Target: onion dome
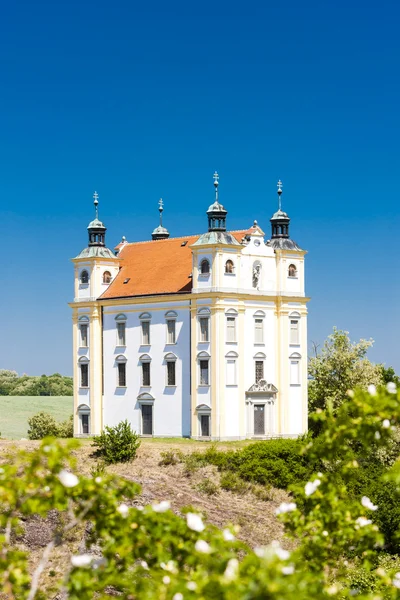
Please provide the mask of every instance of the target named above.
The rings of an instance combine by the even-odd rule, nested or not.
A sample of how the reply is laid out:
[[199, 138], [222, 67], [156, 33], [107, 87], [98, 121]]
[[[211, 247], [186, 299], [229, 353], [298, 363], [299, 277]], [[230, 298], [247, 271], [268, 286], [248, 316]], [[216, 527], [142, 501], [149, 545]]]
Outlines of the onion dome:
[[163, 203], [162, 199], [160, 197], [159, 203], [160, 223], [158, 227], [153, 230], [152, 234], [152, 238], [153, 240], [157, 240], [168, 239], [170, 235], [168, 231], [162, 224]]
[[290, 239], [289, 230], [290, 219], [287, 213], [282, 210], [281, 206], [282, 184], [281, 180], [279, 180], [277, 185], [278, 189], [277, 191], [278, 197], [278, 210], [275, 212], [270, 220], [271, 224], [271, 239], [266, 244], [276, 249], [301, 250], [295, 241]]

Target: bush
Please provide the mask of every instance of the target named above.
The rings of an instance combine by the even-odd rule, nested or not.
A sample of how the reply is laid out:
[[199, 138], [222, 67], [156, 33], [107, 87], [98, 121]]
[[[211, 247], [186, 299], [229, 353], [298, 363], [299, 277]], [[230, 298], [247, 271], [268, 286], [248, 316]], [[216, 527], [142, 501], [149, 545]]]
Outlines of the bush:
[[93, 438], [93, 446], [98, 447], [94, 455], [103, 459], [108, 464], [132, 461], [136, 456], [136, 452], [140, 445], [139, 435], [131, 429], [131, 427], [126, 419], [114, 427], [106, 426], [101, 434]]
[[248, 490], [249, 486], [250, 485], [233, 472], [226, 472], [221, 476], [220, 483], [221, 488], [227, 491], [230, 491], [237, 494], [241, 495], [245, 494]]
[[28, 423], [29, 427], [27, 435], [30, 440], [37, 440], [42, 439], [46, 437], [52, 436], [57, 437], [58, 433], [58, 425], [56, 421], [53, 416], [44, 412], [40, 412], [28, 419]]
[[29, 427], [28, 432], [28, 439], [33, 440], [43, 439], [43, 438], [48, 437], [73, 438], [73, 415], [63, 422], [58, 423], [52, 415], [44, 412], [40, 412], [28, 419], [28, 423]]
[[168, 450], [170, 451], [160, 452], [161, 458], [162, 459], [158, 462], [159, 466], [164, 466], [175, 465], [181, 462], [181, 458], [179, 454], [179, 452], [175, 452], [174, 450]]
[[213, 495], [217, 494], [219, 492], [219, 488], [217, 484], [216, 484], [211, 480], [207, 478], [206, 478], [196, 486], [196, 489], [203, 493], [210, 496]]

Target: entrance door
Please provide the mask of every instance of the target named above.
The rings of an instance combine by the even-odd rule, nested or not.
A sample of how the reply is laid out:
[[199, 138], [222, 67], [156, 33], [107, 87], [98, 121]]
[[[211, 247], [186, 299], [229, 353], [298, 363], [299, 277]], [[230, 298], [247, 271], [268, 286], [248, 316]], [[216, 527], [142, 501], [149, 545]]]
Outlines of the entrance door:
[[261, 435], [265, 435], [265, 405], [254, 405], [254, 436]]
[[204, 437], [209, 437], [210, 435], [210, 416], [208, 415], [201, 415], [200, 417], [201, 431], [201, 436]]
[[143, 404], [142, 407], [142, 434], [145, 435], [152, 435], [153, 433], [153, 406], [151, 405], [147, 405]]
[[87, 414], [82, 414], [81, 416], [82, 430], [82, 434], [89, 434], [89, 415]]

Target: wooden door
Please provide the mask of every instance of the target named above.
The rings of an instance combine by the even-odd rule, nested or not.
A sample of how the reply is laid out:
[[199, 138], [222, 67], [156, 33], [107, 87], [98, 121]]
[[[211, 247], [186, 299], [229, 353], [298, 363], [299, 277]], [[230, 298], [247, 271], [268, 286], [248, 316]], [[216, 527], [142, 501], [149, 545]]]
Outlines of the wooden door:
[[209, 437], [210, 435], [210, 419], [209, 415], [202, 415], [200, 416], [201, 428], [201, 436], [204, 437]]
[[151, 405], [144, 405], [146, 404], [142, 405], [142, 434], [145, 435], [152, 435], [153, 433], [153, 406]]
[[254, 435], [256, 436], [265, 435], [265, 405], [254, 405]]

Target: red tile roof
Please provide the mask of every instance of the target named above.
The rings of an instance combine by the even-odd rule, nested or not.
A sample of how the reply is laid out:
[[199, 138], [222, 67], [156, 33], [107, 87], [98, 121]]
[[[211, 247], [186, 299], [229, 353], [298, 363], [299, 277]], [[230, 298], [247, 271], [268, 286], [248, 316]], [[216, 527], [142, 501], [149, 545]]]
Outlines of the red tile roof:
[[[120, 249], [121, 266], [120, 271], [108, 288], [101, 296], [102, 299], [163, 294], [190, 293], [192, 288], [192, 280], [190, 276], [192, 272], [192, 251], [190, 247], [200, 236], [196, 235], [170, 239], [131, 243], [126, 244]], [[240, 242], [246, 232], [244, 230], [230, 232]]]

